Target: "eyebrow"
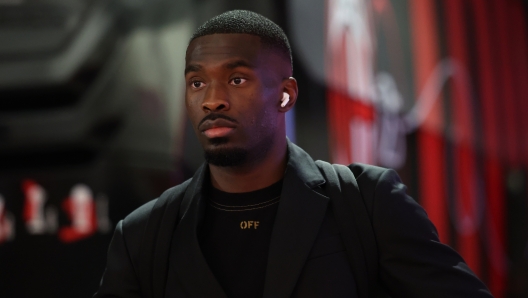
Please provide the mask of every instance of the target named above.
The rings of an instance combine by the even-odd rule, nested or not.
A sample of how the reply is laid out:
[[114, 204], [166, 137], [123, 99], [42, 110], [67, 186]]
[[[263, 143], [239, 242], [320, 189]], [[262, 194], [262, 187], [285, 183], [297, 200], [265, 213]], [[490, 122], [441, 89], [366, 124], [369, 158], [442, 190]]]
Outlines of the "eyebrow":
[[255, 68], [252, 64], [245, 60], [235, 60], [237, 61], [230, 62], [226, 64], [225, 65], [226, 68], [230, 69], [234, 69], [238, 67], [244, 67], [252, 69]]
[[186, 75], [190, 72], [197, 72], [201, 70], [202, 70], [202, 66], [194, 64], [190, 64], [192, 65], [188, 65], [185, 69], [184, 74]]
[[[245, 60], [237, 60], [225, 64], [224, 67], [228, 69], [234, 69], [240, 67], [244, 67], [252, 69], [256, 68], [252, 64]], [[204, 69], [203, 68], [202, 66], [197, 64], [189, 64], [185, 69], [184, 74], [186, 75], [191, 72], [198, 72]]]

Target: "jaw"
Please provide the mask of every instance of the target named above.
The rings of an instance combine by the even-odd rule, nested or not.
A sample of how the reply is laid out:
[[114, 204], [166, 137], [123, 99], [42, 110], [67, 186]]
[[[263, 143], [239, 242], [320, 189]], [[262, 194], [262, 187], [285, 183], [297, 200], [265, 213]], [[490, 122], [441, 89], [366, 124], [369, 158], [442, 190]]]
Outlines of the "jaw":
[[[205, 158], [208, 163], [220, 167], [227, 167], [232, 169], [239, 168], [251, 168], [257, 166], [265, 160], [269, 159], [269, 155], [273, 153], [276, 142], [275, 141], [275, 136], [271, 134], [257, 136], [254, 140], [246, 142], [237, 142], [237, 140], [232, 138], [226, 138], [204, 139], [202, 143]], [[220, 160], [225, 158], [225, 161]]]
[[[244, 159], [243, 155], [238, 165], [215, 164], [209, 163], [210, 174], [211, 182], [214, 187], [227, 192], [247, 192], [263, 188], [277, 182], [284, 174], [287, 162], [287, 148], [285, 135], [282, 140], [275, 139], [266, 143], [269, 145], [267, 149], [261, 147], [260, 152], [252, 149]], [[238, 152], [231, 152], [236, 155]]]
[[242, 166], [247, 163], [248, 155], [248, 151], [242, 148], [223, 148], [220, 146], [216, 148], [204, 150], [204, 156], [207, 163], [219, 167], [237, 167]]

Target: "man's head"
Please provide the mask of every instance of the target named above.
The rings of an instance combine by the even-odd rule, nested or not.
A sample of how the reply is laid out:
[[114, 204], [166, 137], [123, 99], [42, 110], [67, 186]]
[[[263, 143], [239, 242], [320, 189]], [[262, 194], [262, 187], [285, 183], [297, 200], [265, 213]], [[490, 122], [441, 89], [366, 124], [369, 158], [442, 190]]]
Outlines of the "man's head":
[[[186, 84], [186, 105], [188, 114], [200, 142], [204, 148], [208, 163], [218, 166], [237, 166], [262, 160], [279, 145], [284, 143], [285, 135], [284, 113], [292, 107], [297, 97], [297, 83], [292, 77], [291, 53], [288, 41], [283, 31], [276, 24], [256, 13], [245, 11], [230, 11], [211, 19], [198, 28], [192, 37], [187, 49], [185, 74]], [[281, 100], [286, 93], [289, 98], [289, 103], [282, 108]]]
[[211, 19], [199, 27], [194, 33], [191, 38], [191, 42], [198, 37], [215, 34], [249, 34], [259, 36], [263, 47], [273, 48], [281, 54], [288, 60], [292, 71], [293, 67], [291, 49], [287, 36], [279, 26], [270, 20], [259, 14], [245, 10], [235, 10], [226, 12]]

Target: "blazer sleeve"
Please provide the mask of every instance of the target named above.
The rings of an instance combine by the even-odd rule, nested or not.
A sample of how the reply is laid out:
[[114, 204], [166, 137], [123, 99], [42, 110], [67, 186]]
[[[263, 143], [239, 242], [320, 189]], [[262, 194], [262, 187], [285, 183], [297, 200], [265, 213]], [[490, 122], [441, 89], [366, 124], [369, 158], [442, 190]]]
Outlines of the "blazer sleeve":
[[138, 274], [138, 270], [140, 254], [140, 245], [152, 207], [156, 203], [156, 199], [145, 204], [134, 211], [123, 220], [119, 221], [117, 225], [107, 253], [107, 263], [106, 268], [100, 283], [100, 288], [93, 298], [140, 298], [142, 296]]
[[386, 286], [393, 297], [492, 297], [489, 291], [471, 270], [457, 252], [448, 246], [440, 242], [436, 229], [428, 217], [424, 209], [406, 194], [406, 188], [402, 183], [395, 171], [387, 169], [380, 174], [375, 187], [372, 214], [373, 225], [377, 240], [380, 264], [379, 274], [382, 284]]

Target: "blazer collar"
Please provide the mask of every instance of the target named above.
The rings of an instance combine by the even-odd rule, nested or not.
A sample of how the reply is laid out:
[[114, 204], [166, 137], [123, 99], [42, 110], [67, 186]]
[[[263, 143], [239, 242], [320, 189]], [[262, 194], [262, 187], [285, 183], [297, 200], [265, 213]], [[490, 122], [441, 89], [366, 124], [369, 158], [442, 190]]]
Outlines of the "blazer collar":
[[319, 169], [316, 164], [313, 160], [308, 153], [287, 139], [288, 151], [288, 162], [287, 167], [286, 174], [294, 175], [298, 177], [300, 181], [310, 188], [312, 189], [316, 187], [325, 183], [325, 180]]
[[188, 187], [182, 202], [181, 219], [175, 230], [172, 241], [172, 253], [170, 257], [170, 270], [174, 271], [186, 293], [191, 297], [228, 298], [210, 269], [202, 253], [198, 240], [197, 231], [203, 215], [205, 203], [202, 197], [203, 185], [204, 181], [208, 178], [208, 168], [206, 164], [203, 164], [194, 175], [191, 183]]
[[282, 193], [272, 233], [269, 251], [264, 292], [264, 297], [274, 298], [287, 297], [291, 296], [323, 221], [329, 199], [325, 196], [316, 191], [316, 187], [326, 182], [312, 158], [304, 151], [288, 140], [289, 159], [283, 182]]
[[[328, 202], [328, 198], [314, 190], [325, 181], [314, 161], [306, 152], [288, 140], [288, 161], [283, 183], [281, 197], [271, 237], [264, 291], [264, 297], [290, 297], [311, 249], [325, 215]], [[172, 242], [172, 251], [170, 259], [170, 270], [174, 270], [186, 292], [193, 297], [226, 297], [225, 293], [208, 266], [198, 242], [197, 233], [198, 227], [202, 219], [205, 203], [202, 197], [203, 184], [208, 178], [208, 166], [204, 163], [195, 174], [182, 202], [181, 219], [175, 230]]]

